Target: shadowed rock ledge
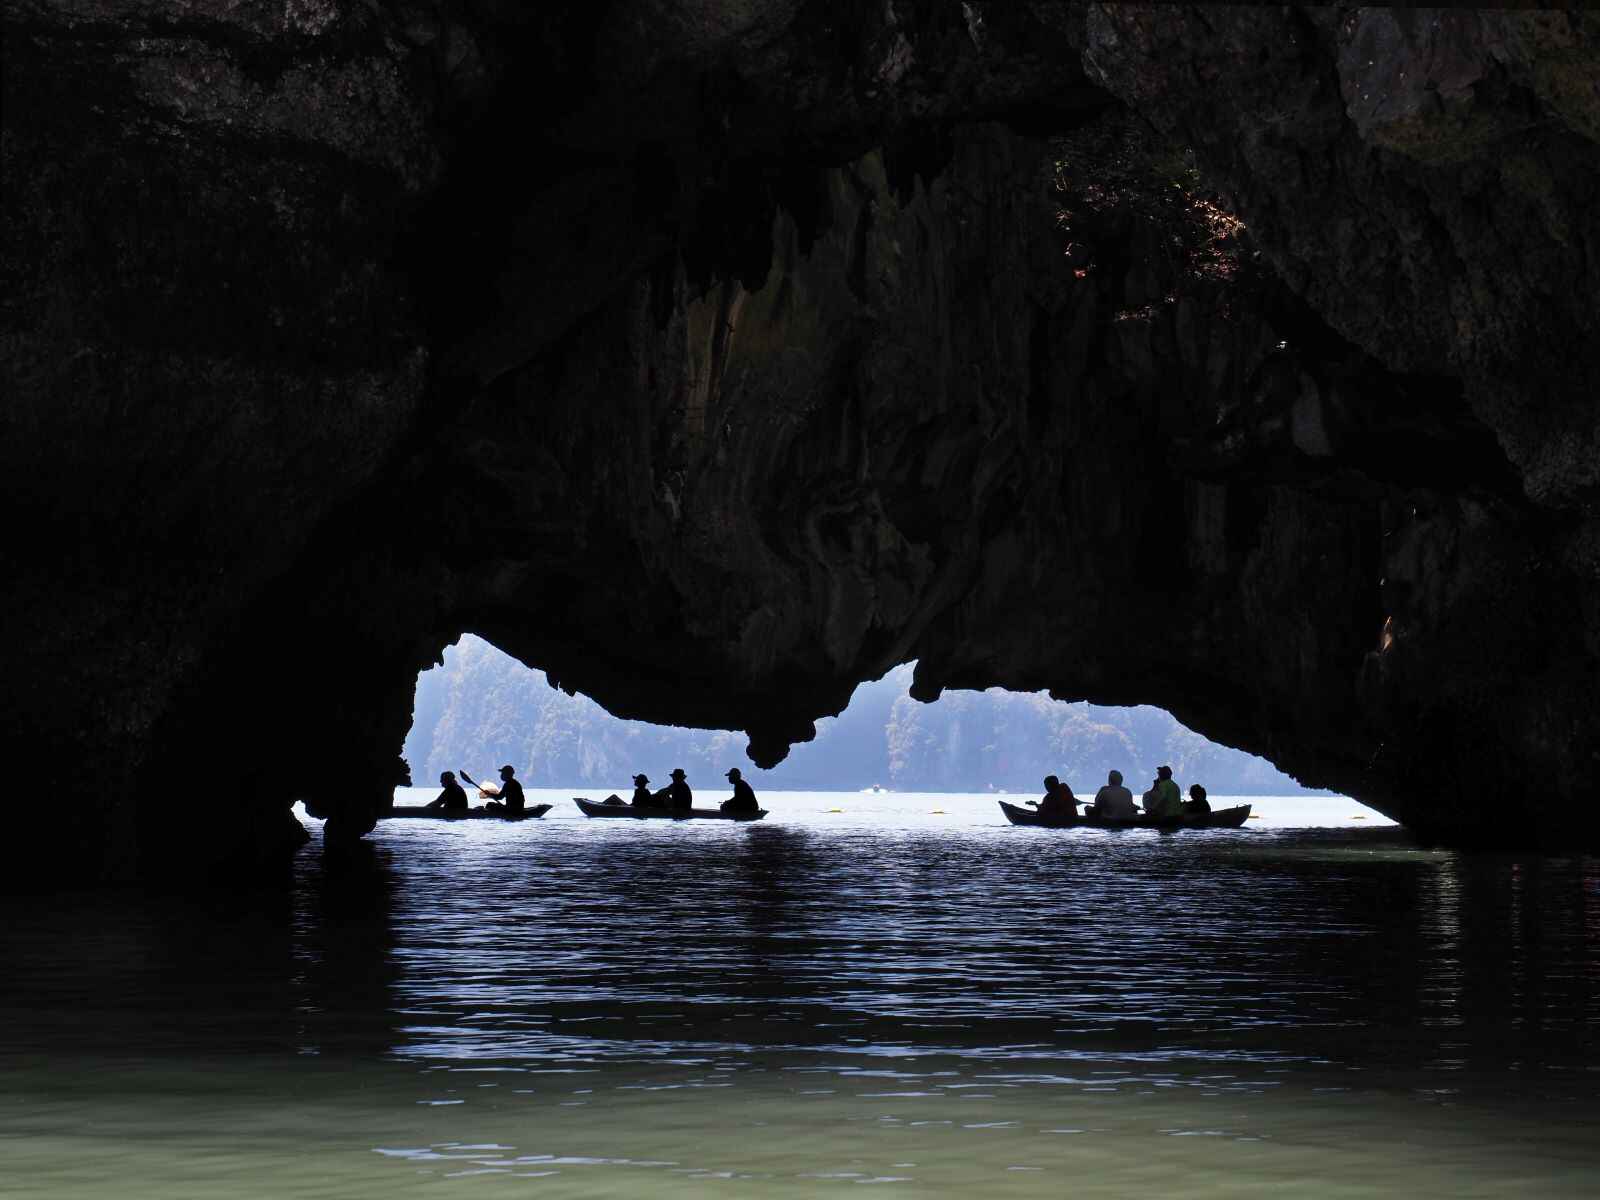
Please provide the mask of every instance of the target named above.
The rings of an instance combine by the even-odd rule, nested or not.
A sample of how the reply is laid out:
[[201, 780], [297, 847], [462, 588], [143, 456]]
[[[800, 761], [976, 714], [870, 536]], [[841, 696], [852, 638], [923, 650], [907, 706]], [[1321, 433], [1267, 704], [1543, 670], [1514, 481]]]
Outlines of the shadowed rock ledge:
[[358, 833], [397, 781], [415, 672], [470, 629], [622, 715], [749, 730], [755, 761], [773, 763], [864, 680], [915, 657], [919, 694], [995, 684], [1111, 703], [1160, 703], [1205, 735], [1264, 754], [1307, 783], [1344, 789], [1442, 842], [1595, 845], [1600, 824], [1585, 803], [1600, 762], [1600, 481], [1597, 22], [1587, 13], [968, 3], [616, 3], [532, 13], [502, 4], [138, 6], [63, 0], [9, 6], [4, 49], [4, 455], [18, 537], [5, 546], [5, 748], [51, 781], [40, 870], [102, 876], [253, 862], [294, 838], [285, 807], [299, 797]]

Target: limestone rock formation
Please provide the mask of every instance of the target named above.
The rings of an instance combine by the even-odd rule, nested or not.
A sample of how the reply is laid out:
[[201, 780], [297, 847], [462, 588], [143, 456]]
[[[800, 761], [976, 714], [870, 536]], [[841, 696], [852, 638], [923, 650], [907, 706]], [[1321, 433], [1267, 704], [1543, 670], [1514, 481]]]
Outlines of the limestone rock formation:
[[1309, 784], [1345, 789], [1441, 841], [1594, 844], [1600, 828], [1585, 799], [1600, 762], [1599, 340], [1600, 25], [1582, 9], [1532, 13], [1029, 3], [634, 0], [580, 7], [437, 0], [368, 5], [24, 0], [5, 11], [2, 412], [10, 538], [3, 596], [6, 749], [50, 782], [40, 845], [96, 876], [254, 861], [281, 842], [285, 807], [299, 797], [358, 834], [396, 781], [415, 671], [467, 629], [625, 715], [748, 730], [756, 762], [773, 762], [864, 679], [916, 657], [922, 696], [953, 686], [1048, 687], [1062, 697], [1161, 704], [1207, 735], [1262, 753]]

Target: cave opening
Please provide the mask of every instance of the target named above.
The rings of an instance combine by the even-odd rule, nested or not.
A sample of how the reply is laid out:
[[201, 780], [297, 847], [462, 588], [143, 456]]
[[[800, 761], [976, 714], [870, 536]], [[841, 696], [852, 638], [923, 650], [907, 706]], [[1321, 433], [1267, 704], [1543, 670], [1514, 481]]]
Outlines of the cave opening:
[[671, 767], [683, 767], [696, 787], [717, 789], [727, 769], [738, 765], [760, 787], [782, 791], [850, 792], [876, 788], [902, 792], [1033, 793], [1045, 774], [1057, 774], [1088, 799], [1113, 767], [1136, 782], [1166, 762], [1179, 778], [1221, 795], [1332, 795], [1303, 787], [1263, 758], [1210, 741], [1158, 706], [1108, 706], [1053, 700], [1044, 692], [947, 690], [931, 704], [911, 697], [914, 663], [905, 663], [856, 688], [844, 712], [818, 720], [816, 739], [795, 745], [785, 760], [768, 771], [751, 766], [744, 732], [663, 725], [615, 717], [589, 696], [569, 692], [483, 638], [467, 633], [443, 651], [442, 661], [417, 676], [412, 723], [402, 751], [416, 789], [427, 790], [446, 769], [491, 779], [502, 762], [514, 764], [527, 787], [619, 790], [638, 771], [663, 784]]

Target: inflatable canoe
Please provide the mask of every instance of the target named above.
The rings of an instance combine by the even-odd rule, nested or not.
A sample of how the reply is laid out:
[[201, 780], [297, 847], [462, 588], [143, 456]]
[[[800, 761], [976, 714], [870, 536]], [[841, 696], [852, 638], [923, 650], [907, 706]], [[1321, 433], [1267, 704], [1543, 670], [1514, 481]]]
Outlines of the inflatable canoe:
[[379, 819], [393, 819], [397, 818], [454, 821], [479, 819], [502, 820], [520, 820], [541, 817], [553, 807], [550, 803], [527, 806], [522, 813], [515, 816], [508, 816], [502, 813], [489, 812], [480, 807], [458, 810], [429, 809], [424, 806], [395, 806], [383, 812]]
[[1244, 825], [1250, 814], [1250, 804], [1167, 820], [1152, 820], [1143, 816], [1128, 820], [1103, 820], [1083, 816], [1061, 819], [1048, 819], [1041, 816], [1037, 810], [1000, 801], [1000, 808], [1012, 824], [1062, 828], [1088, 828], [1112, 830], [1133, 829], [1154, 829], [1166, 831], [1199, 828], [1238, 828]]
[[595, 802], [579, 797], [574, 797], [574, 802], [587, 817], [602, 818], [661, 819], [677, 820], [698, 819], [744, 821], [760, 820], [767, 815], [767, 810], [758, 810], [752, 813], [724, 813], [717, 809], [691, 808], [687, 810], [646, 807], [637, 807], [627, 804], [607, 804]]

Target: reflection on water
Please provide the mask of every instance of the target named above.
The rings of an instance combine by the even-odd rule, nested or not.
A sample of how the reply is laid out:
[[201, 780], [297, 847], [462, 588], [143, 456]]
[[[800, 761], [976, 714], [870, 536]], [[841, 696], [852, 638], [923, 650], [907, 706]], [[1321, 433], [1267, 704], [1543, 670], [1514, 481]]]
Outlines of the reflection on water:
[[766, 824], [584, 822], [565, 803], [541, 823], [388, 823], [361, 852], [326, 862], [313, 846], [274, 888], [201, 897], [93, 896], [46, 900], [4, 932], [0, 1185], [45, 1195], [391, 1195], [412, 1189], [494, 1195], [822, 1195], [868, 1183], [919, 1195], [1266, 1195], [1311, 1182], [1317, 1196], [1583, 1194], [1600, 1159], [1590, 1137], [1600, 1065], [1600, 865], [1593, 859], [1470, 857], [1415, 849], [1392, 827], [1289, 828], [1285, 818], [1244, 831], [1167, 835], [1008, 828], [983, 798], [786, 796]]

